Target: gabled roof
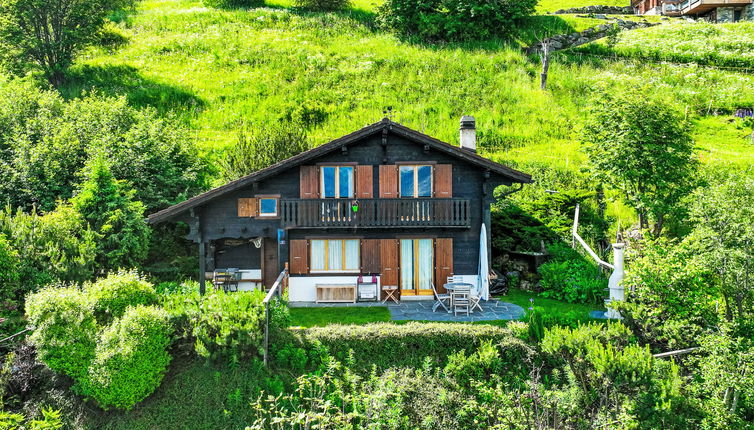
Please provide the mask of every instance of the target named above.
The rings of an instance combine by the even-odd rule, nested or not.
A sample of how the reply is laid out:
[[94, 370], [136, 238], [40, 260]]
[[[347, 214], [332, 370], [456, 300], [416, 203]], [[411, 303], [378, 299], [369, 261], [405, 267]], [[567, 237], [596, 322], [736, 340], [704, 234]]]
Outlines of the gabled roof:
[[480, 156], [473, 152], [465, 150], [414, 130], [385, 118], [380, 121], [364, 127], [354, 132], [299, 154], [243, 177], [152, 214], [148, 218], [149, 223], [159, 223], [185, 211], [196, 207], [218, 197], [302, 164], [348, 145], [355, 143], [366, 137], [381, 132], [386, 129], [391, 133], [404, 137], [419, 144], [427, 145], [434, 149], [501, 175], [516, 183], [532, 183], [531, 176]]

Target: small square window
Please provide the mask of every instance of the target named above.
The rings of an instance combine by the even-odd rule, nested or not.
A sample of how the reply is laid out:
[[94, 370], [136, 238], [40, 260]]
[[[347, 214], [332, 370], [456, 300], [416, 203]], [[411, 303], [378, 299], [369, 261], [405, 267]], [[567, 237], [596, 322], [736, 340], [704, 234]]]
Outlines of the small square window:
[[278, 202], [278, 198], [259, 198], [259, 216], [277, 216], [278, 212], [277, 210]]

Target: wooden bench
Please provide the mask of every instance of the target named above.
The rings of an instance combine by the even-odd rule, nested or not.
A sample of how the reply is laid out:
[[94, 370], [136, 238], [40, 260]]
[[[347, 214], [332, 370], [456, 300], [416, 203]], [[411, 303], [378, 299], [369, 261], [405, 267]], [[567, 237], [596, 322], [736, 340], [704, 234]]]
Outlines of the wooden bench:
[[316, 303], [355, 303], [357, 298], [357, 288], [355, 284], [316, 284]]

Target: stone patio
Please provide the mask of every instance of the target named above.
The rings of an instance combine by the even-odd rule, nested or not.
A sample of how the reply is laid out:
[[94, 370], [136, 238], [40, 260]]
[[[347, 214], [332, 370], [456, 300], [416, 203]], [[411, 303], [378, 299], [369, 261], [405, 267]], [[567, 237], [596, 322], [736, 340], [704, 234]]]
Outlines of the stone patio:
[[440, 308], [433, 313], [432, 309], [434, 302], [430, 300], [414, 301], [403, 301], [399, 304], [390, 303], [386, 305], [378, 302], [332, 303], [289, 302], [289, 307], [388, 307], [393, 321], [449, 321], [466, 322], [521, 319], [525, 314], [525, 310], [520, 306], [510, 303], [502, 302], [493, 298], [486, 302], [480, 302], [483, 312], [478, 310], [468, 316], [449, 313]]

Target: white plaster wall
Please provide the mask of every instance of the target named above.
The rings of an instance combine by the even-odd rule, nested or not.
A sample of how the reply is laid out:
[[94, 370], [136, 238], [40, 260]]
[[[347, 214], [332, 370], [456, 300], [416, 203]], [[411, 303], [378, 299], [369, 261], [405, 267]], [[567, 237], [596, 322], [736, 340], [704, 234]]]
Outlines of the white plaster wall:
[[[312, 302], [316, 301], [316, 284], [351, 284], [355, 285], [358, 279], [358, 275], [353, 276], [317, 276], [289, 277], [288, 292], [288, 300], [292, 302]], [[371, 275], [364, 275], [364, 281], [371, 281]], [[377, 276], [378, 288], [379, 290], [381, 281], [380, 276]]]

